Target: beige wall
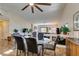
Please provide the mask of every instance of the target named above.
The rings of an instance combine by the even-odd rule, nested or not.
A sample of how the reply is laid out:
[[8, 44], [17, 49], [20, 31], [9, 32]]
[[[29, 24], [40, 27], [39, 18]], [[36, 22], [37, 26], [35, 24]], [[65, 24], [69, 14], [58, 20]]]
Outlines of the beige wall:
[[22, 17], [16, 13], [16, 14], [13, 12], [9, 12], [3, 9], [0, 9], [0, 11], [3, 15], [4, 16], [0, 16], [0, 18], [2, 18], [4, 20], [9, 20], [9, 33], [12, 33], [14, 29], [19, 29], [21, 32], [21, 29], [25, 27], [30, 28], [31, 26], [31, 24], [28, 19], [28, 22], [27, 19], [20, 18]]
[[[68, 4], [66, 6], [62, 15], [61, 22], [60, 22], [60, 25], [63, 25], [67, 23], [69, 24], [69, 28], [70, 28], [71, 32], [70, 34], [72, 37], [73, 35], [75, 36], [78, 37], [78, 34], [77, 33], [79, 33], [77, 32], [77, 33], [74, 33], [74, 31], [73, 31], [73, 15], [75, 12], [79, 11], [79, 4], [77, 4], [77, 3], [75, 4], [76, 3]], [[75, 34], [75, 35], [74, 34]]]
[[12, 33], [13, 31], [13, 29], [17, 29], [21, 31], [21, 29], [27, 27], [25, 28], [30, 28], [31, 27], [31, 23], [30, 23], [23, 19], [15, 17], [14, 15], [14, 17], [12, 16], [10, 17], [9, 18], [9, 32]]

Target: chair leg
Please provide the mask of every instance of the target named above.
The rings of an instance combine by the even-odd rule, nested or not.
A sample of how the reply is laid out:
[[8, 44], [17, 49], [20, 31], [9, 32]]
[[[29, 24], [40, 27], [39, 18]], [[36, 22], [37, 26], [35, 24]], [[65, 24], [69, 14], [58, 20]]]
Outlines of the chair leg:
[[43, 53], [45, 54], [46, 52], [46, 48]]
[[34, 56], [34, 53], [32, 53], [32, 56]]
[[21, 55], [21, 51], [20, 49], [20, 53]]
[[18, 48], [17, 51], [16, 56], [18, 56]]
[[44, 46], [42, 46], [42, 57], [44, 54]]
[[54, 56], [56, 56], [55, 50], [54, 52]]
[[25, 57], [26, 55], [26, 51], [23, 51], [24, 55]]
[[20, 51], [20, 56], [21, 54], [21, 49]]
[[42, 51], [42, 56], [44, 56], [44, 48]]
[[27, 56], [29, 56], [29, 52], [27, 52]]
[[37, 55], [38, 56], [40, 56], [39, 52]]
[[24, 56], [26, 56], [26, 52], [24, 52]]

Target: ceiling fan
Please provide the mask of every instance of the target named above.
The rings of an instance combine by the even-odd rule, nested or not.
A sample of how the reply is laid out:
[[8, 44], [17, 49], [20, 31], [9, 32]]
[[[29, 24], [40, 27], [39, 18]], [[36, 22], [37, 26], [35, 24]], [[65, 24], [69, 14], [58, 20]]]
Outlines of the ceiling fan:
[[1, 16], [3, 16], [1, 12], [0, 15]]
[[28, 3], [25, 7], [20, 10], [24, 11], [27, 7], [31, 6], [32, 13], [34, 13], [34, 7], [36, 7], [39, 11], [43, 12], [43, 11], [38, 5], [50, 6], [52, 4], [50, 3]]

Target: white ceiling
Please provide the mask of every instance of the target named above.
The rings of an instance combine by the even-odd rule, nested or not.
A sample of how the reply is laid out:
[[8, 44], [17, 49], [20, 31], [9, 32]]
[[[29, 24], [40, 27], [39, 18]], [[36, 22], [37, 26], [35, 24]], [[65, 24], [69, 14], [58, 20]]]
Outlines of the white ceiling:
[[15, 14], [24, 19], [31, 22], [51, 22], [52, 20], [59, 19], [61, 17], [62, 11], [64, 8], [64, 6], [67, 4], [59, 4], [61, 3], [57, 4], [59, 3], [52, 3], [52, 5], [50, 6], [43, 6], [37, 5], [42, 9], [43, 9], [44, 12], [41, 12], [35, 8], [34, 9], [34, 15], [31, 11], [30, 5], [27, 9], [26, 9], [23, 11], [21, 11], [22, 8], [28, 4], [25, 3], [0, 3], [0, 9], [5, 10], [3, 11], [7, 11], [7, 13], [11, 13], [11, 14], [15, 15]]

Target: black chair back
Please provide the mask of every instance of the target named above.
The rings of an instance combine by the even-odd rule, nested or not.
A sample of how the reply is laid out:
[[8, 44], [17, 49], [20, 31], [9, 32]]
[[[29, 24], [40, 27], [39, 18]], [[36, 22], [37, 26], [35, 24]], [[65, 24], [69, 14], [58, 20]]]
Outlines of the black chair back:
[[58, 28], [56, 28], [56, 33], [59, 34], [60, 34], [60, 29]]
[[[43, 40], [44, 36], [44, 34], [42, 33], [38, 33], [38, 40]], [[36, 37], [36, 32], [33, 32], [32, 35], [35, 39]]]
[[18, 50], [22, 50], [25, 51], [26, 50], [25, 47], [23, 40], [23, 38], [19, 36], [12, 36], [14, 37], [17, 44], [17, 48]]
[[44, 34], [42, 33], [38, 33], [38, 40], [44, 40]]
[[36, 32], [33, 32], [32, 35], [35, 39], [36, 37]]
[[38, 53], [37, 43], [35, 38], [27, 38], [26, 40], [27, 44], [27, 48], [28, 52], [34, 53]]

